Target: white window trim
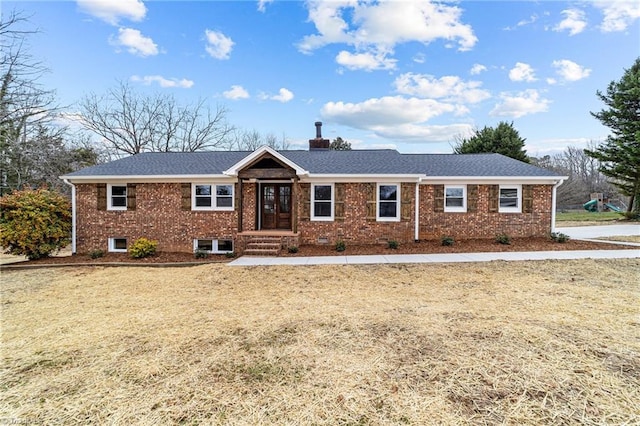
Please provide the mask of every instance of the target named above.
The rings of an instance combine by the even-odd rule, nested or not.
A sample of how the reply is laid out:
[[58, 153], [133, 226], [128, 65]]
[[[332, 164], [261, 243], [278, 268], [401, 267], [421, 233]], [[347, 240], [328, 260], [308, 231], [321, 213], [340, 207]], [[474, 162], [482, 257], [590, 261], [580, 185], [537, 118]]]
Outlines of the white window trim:
[[119, 237], [113, 237], [108, 239], [108, 250], [109, 252], [113, 252], [126, 253], [128, 249], [119, 249], [115, 248], [115, 240], [122, 239], [124, 239], [127, 243], [127, 238]]
[[[235, 185], [232, 183], [192, 183], [191, 196], [191, 202], [192, 210], [205, 211], [233, 211], [235, 208]], [[196, 186], [211, 186], [211, 207], [203, 206], [196, 206]], [[232, 186], [231, 197], [231, 207], [217, 207], [217, 186]]]
[[[193, 240], [193, 250], [195, 253], [198, 249], [198, 241], [203, 240], [211, 240], [212, 242], [212, 250], [210, 251], [206, 251], [207, 253], [214, 254], [221, 254], [232, 253], [233, 251], [233, 240], [231, 239], [227, 239], [223, 238], [219, 239], [213, 238], [198, 238]], [[232, 242], [232, 250], [219, 250], [218, 247], [218, 241], [221, 240], [228, 240]]]
[[[466, 184], [462, 185], [444, 185], [444, 212], [448, 212], [467, 213], [467, 185]], [[446, 202], [447, 200], [447, 188], [462, 188], [463, 192], [462, 199], [463, 197], [463, 203], [462, 207], [453, 207], [455, 206], [448, 207]]]
[[[498, 195], [499, 213], [522, 213], [522, 185], [500, 185]], [[504, 207], [500, 206], [500, 195], [502, 189], [517, 189], [517, 207]]]
[[[334, 221], [334, 214], [335, 192], [335, 187], [333, 183], [328, 184], [326, 183], [320, 183], [316, 184], [312, 184], [311, 189], [311, 221]], [[315, 216], [315, 186], [330, 186], [331, 188], [330, 212], [331, 212], [330, 216]], [[322, 200], [321, 202], [326, 202], [326, 200]]]
[[[127, 184], [107, 184], [107, 210], [116, 211], [126, 211], [128, 207], [127, 205], [128, 203], [127, 196], [128, 198], [128, 189]], [[125, 206], [113, 206], [112, 203], [113, 199], [112, 194], [112, 189], [114, 186], [119, 187], [125, 187]]]
[[[376, 220], [380, 222], [400, 222], [400, 210], [401, 206], [400, 202], [401, 198], [401, 185], [398, 183], [378, 183], [376, 187]], [[380, 217], [380, 186], [397, 186], [396, 212], [396, 217]], [[389, 202], [391, 201], [385, 200], [381, 200], [385, 202]]]

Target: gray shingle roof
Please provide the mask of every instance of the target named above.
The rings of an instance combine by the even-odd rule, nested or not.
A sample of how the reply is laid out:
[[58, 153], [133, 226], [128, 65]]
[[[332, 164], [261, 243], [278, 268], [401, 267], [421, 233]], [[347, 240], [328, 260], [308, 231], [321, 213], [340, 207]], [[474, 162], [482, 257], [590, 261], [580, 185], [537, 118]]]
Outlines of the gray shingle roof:
[[250, 152], [220, 152], [169, 153], [143, 153], [127, 157], [106, 163], [90, 167], [68, 174], [69, 177], [92, 176], [128, 176], [181, 175], [212, 175], [219, 174], [247, 156]]
[[407, 161], [413, 162], [415, 169], [429, 176], [449, 177], [454, 176], [470, 176], [487, 177], [498, 176], [521, 177], [555, 177], [560, 175], [545, 169], [522, 162], [500, 154], [490, 153], [486, 154], [409, 154], [405, 155]]
[[[394, 150], [370, 150], [328, 151], [279, 151], [283, 156], [313, 174], [339, 174], [343, 175], [376, 174], [388, 175], [399, 174], [410, 174], [440, 177], [460, 177], [465, 176], [488, 177], [559, 177], [556, 173], [497, 154], [401, 154]], [[121, 176], [142, 176], [219, 175], [252, 153], [244, 151], [218, 151], [214, 152], [179, 153], [144, 153], [76, 171], [65, 176], [72, 179], [76, 177]]]

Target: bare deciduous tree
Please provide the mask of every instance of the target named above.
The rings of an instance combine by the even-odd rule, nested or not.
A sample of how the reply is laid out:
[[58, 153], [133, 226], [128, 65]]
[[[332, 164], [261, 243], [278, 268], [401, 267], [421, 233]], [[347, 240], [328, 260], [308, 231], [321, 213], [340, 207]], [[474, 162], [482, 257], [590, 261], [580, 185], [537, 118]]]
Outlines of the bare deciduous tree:
[[[564, 207], [577, 207], [588, 201], [591, 193], [600, 192], [611, 198], [617, 197], [618, 193], [616, 187], [607, 182], [606, 177], [599, 170], [601, 165], [599, 161], [587, 155], [584, 149], [569, 146], [562, 153], [551, 156], [546, 156], [539, 158], [532, 158], [533, 164], [569, 177], [558, 189], [558, 205]], [[594, 147], [595, 143], [589, 142], [588, 149]]]
[[40, 82], [41, 77], [49, 70], [29, 54], [28, 39], [39, 31], [28, 28], [28, 18], [17, 12], [13, 11], [2, 15], [0, 26], [0, 195], [27, 186], [47, 185], [59, 189], [63, 184], [56, 176], [70, 170], [70, 165], [75, 164], [73, 157], [81, 152], [67, 146], [64, 139], [66, 129], [55, 124], [53, 120], [57, 117], [60, 107], [56, 104], [55, 91], [44, 88]]
[[40, 78], [49, 70], [40, 62], [35, 60], [29, 53], [27, 43], [27, 37], [38, 32], [34, 30], [22, 28], [29, 20], [20, 13], [13, 11], [5, 15], [0, 22], [0, 52], [1, 62], [0, 75], [1, 79], [0, 94], [0, 128], [2, 132], [2, 137], [17, 137], [29, 126], [35, 124], [41, 124], [52, 119], [54, 114], [59, 108], [55, 101], [55, 92], [44, 88], [39, 82]]
[[233, 133], [229, 149], [243, 151], [252, 151], [260, 147], [265, 145], [277, 150], [286, 150], [290, 148], [290, 143], [285, 134], [283, 133], [280, 141], [274, 133], [270, 133], [263, 135], [257, 130], [253, 129], [254, 130], [234, 131]]
[[228, 137], [233, 128], [226, 123], [227, 109], [217, 106], [214, 112], [200, 99], [196, 104], [180, 106], [171, 95], [143, 95], [135, 92], [127, 83], [120, 82], [116, 87], [108, 90], [106, 94], [99, 96], [93, 93], [85, 96], [80, 103], [80, 124], [86, 129], [96, 134], [110, 145], [116, 153], [133, 155], [145, 151], [162, 152], [210, 150], [227, 148]]

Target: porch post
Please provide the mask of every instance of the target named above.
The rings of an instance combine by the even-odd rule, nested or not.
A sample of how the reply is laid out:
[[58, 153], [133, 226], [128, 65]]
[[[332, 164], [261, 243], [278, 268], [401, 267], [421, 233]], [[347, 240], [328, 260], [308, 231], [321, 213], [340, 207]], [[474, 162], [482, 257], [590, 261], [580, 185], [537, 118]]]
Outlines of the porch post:
[[292, 210], [292, 231], [297, 234], [298, 220], [298, 178], [294, 177], [292, 180], [293, 184], [293, 189], [292, 193], [293, 197]]
[[238, 198], [238, 230], [237, 232], [239, 233], [243, 231], [243, 180], [242, 178], [238, 178], [238, 193], [239, 191]]

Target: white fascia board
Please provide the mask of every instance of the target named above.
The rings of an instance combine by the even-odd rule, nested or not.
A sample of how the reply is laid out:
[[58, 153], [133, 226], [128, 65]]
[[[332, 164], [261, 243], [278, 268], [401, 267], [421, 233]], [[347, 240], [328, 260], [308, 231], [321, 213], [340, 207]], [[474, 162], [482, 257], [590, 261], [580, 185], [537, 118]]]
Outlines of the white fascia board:
[[223, 182], [236, 182], [237, 178], [232, 176], [212, 174], [213, 175], [123, 175], [79, 176], [60, 176], [60, 179], [66, 180], [73, 184], [92, 183], [112, 183], [116, 182], [137, 183], [190, 183], [218, 181]]
[[308, 172], [269, 146], [263, 145], [247, 156], [246, 157], [223, 172], [224, 175], [231, 176], [237, 176], [239, 171], [262, 155], [268, 153], [296, 171], [296, 175], [300, 176], [307, 175]]
[[304, 183], [329, 182], [354, 182], [358, 183], [369, 182], [421, 182], [425, 175], [407, 174], [310, 174], [300, 179], [300, 181]]
[[483, 176], [450, 176], [446, 177], [442, 176], [436, 177], [426, 176], [420, 183], [425, 185], [432, 184], [468, 183], [469, 184], [502, 184], [509, 183], [532, 184], [543, 184], [547, 185], [551, 184], [555, 184], [559, 181], [567, 179], [567, 176], [551, 176], [547, 177], [543, 176], [495, 176], [491, 177]]

